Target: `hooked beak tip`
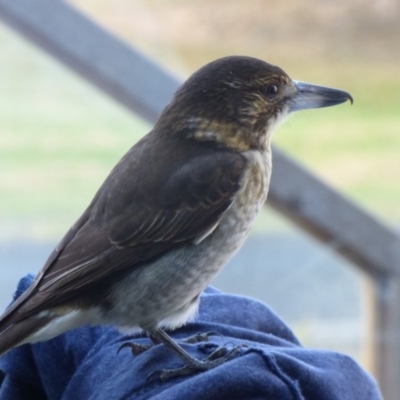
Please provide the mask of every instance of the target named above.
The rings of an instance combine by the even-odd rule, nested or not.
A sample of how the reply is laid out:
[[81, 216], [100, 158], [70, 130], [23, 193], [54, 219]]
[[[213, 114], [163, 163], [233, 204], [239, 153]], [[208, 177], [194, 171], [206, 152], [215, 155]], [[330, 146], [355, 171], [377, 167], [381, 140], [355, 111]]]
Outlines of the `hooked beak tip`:
[[348, 100], [350, 101], [351, 105], [353, 105], [354, 101], [353, 97], [349, 94]]
[[293, 96], [291, 102], [292, 104], [291, 111], [327, 107], [337, 105], [346, 102], [348, 99], [352, 105], [354, 102], [353, 98], [349, 93], [342, 90], [320, 86], [302, 82], [294, 81], [296, 92]]

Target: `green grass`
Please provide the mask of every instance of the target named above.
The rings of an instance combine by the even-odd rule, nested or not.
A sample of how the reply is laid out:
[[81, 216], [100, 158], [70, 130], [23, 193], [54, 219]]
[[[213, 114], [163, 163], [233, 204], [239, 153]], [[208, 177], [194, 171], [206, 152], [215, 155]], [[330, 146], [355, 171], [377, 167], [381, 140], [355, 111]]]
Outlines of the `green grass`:
[[[61, 235], [84, 209], [112, 167], [133, 144], [149, 130], [149, 126], [97, 91], [79, 78], [8, 31], [0, 26], [0, 236], [27, 235], [46, 239]], [[377, 64], [363, 67], [351, 62], [338, 70], [326, 65], [314, 65], [312, 70], [299, 66], [292, 68], [294, 78], [322, 84], [330, 84], [351, 91], [355, 99], [355, 105], [345, 104], [337, 108], [309, 111], [295, 116], [275, 135], [275, 143], [313, 170], [318, 175], [363, 205], [392, 223], [400, 220], [400, 84], [397, 67]], [[266, 217], [259, 220], [258, 226], [263, 228]], [[269, 226], [281, 226], [279, 219]]]
[[54, 61], [5, 30], [0, 28], [0, 202], [1, 236], [8, 235], [14, 230], [9, 227], [22, 220], [29, 221], [29, 233], [38, 232], [39, 236], [47, 237], [62, 233], [84, 209], [109, 171], [130, 146], [149, 130], [148, 125], [119, 106]]

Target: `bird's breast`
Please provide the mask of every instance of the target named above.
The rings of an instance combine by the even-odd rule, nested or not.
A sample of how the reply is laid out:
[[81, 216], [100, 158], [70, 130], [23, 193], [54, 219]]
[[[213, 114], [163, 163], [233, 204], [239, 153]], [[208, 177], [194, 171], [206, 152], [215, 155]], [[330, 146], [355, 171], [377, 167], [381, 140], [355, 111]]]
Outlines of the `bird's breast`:
[[257, 151], [249, 151], [244, 153], [248, 161], [247, 166], [242, 178], [240, 188], [235, 197], [230, 208], [226, 211], [213, 235], [212, 240], [219, 249], [227, 254], [236, 252], [243, 243], [248, 234], [253, 223], [266, 199], [268, 191], [271, 173], [271, 152], [269, 148], [263, 152]]

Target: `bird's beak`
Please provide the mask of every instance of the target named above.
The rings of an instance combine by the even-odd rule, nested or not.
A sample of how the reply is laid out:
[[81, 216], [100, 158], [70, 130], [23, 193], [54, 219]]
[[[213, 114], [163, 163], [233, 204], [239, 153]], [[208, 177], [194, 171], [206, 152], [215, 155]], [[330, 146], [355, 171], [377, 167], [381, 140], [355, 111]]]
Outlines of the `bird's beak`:
[[296, 90], [292, 97], [291, 95], [289, 112], [291, 112], [308, 109], [327, 107], [340, 104], [348, 100], [353, 104], [353, 99], [351, 95], [345, 91], [296, 81], [293, 81]]

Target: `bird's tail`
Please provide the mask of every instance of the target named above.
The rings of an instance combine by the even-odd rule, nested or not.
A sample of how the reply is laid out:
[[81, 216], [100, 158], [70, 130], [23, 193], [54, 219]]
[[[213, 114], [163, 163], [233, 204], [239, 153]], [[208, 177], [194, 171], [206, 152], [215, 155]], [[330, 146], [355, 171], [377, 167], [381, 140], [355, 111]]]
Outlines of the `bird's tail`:
[[15, 311], [13, 313], [6, 315], [0, 321], [0, 356], [1, 356], [13, 348], [28, 342], [28, 338], [49, 323], [54, 317], [48, 316], [38, 318], [33, 316], [18, 321]]

